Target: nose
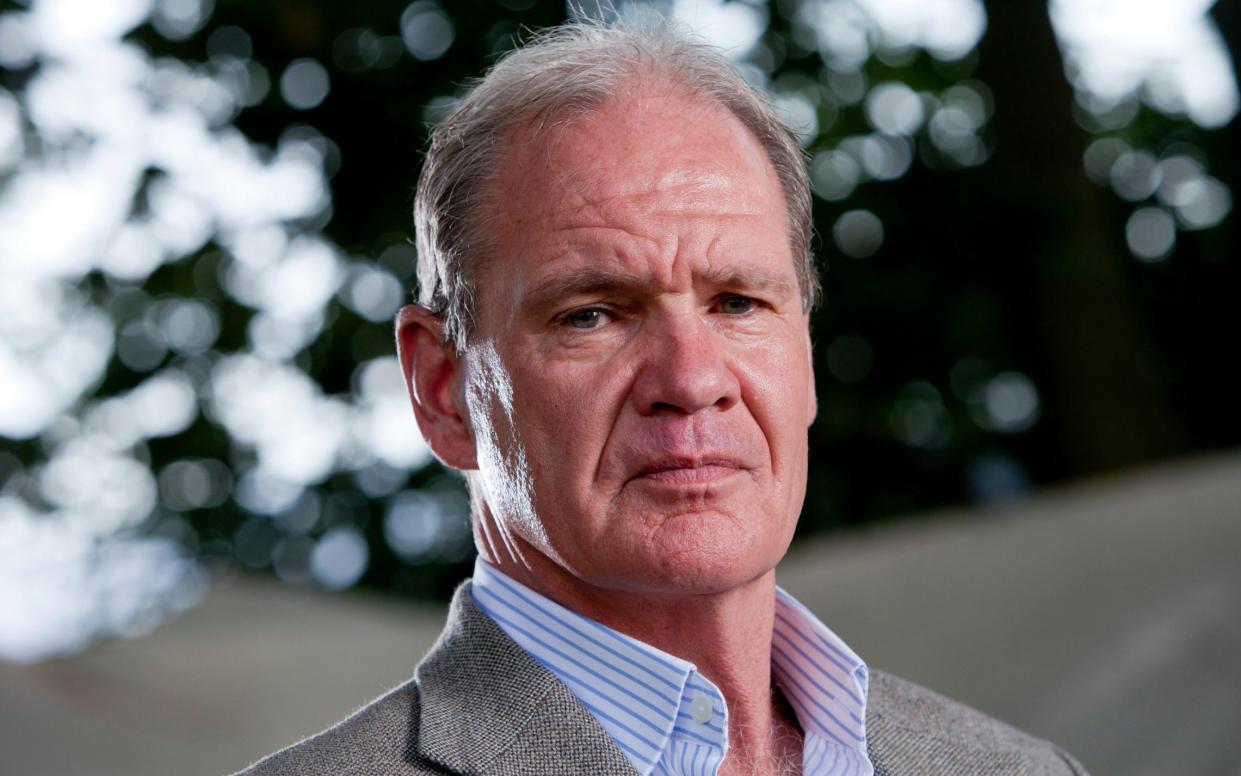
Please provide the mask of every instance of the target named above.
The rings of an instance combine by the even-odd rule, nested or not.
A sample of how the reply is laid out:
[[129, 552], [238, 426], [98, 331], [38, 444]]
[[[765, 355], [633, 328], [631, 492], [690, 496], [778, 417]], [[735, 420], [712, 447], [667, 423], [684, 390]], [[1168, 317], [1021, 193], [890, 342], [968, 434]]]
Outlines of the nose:
[[641, 414], [691, 414], [710, 408], [726, 410], [740, 400], [740, 385], [736, 375], [728, 366], [724, 343], [708, 324], [695, 314], [665, 321], [645, 327], [641, 365], [631, 393]]

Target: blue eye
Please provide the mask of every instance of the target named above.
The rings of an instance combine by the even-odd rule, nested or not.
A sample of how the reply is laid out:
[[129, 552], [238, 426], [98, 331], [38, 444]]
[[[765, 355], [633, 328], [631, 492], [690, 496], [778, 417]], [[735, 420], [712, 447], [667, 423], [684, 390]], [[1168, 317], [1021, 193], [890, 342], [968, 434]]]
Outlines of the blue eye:
[[582, 330], [588, 330], [597, 328], [603, 324], [605, 312], [597, 308], [586, 308], [584, 309], [575, 311], [566, 315], [563, 320], [569, 327]]
[[753, 298], [736, 295], [730, 295], [723, 298], [720, 303], [720, 308], [722, 312], [731, 315], [741, 315], [751, 312], [756, 306], [757, 302]]

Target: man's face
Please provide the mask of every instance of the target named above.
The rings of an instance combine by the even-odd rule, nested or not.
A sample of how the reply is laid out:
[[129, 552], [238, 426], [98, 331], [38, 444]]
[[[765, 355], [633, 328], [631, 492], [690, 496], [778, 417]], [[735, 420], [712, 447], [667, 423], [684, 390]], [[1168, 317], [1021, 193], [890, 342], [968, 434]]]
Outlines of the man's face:
[[477, 326], [465, 359], [466, 392], [485, 496], [494, 520], [525, 549], [543, 554], [589, 585], [633, 592], [719, 592], [752, 580], [772, 569], [787, 548], [803, 501], [807, 463], [806, 429], [815, 412], [809, 336], [791, 255], [784, 199], [763, 149], [740, 123], [722, 109], [655, 87], [530, 141], [520, 132], [511, 140], [487, 207], [489, 256], [477, 278]]

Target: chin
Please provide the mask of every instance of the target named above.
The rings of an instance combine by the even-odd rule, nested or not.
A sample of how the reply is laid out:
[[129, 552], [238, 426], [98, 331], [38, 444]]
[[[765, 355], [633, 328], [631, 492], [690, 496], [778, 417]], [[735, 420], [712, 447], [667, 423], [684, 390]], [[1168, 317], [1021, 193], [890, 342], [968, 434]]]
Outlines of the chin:
[[720, 594], [750, 584], [773, 570], [787, 548], [787, 541], [780, 546], [764, 546], [746, 541], [721, 537], [721, 541], [704, 541], [701, 535], [691, 544], [658, 545], [631, 556], [628, 563], [616, 557], [607, 581], [603, 586], [649, 594], [708, 595]]
[[713, 596], [740, 589], [756, 581], [771, 571], [773, 567], [739, 568], [715, 568], [705, 564], [697, 568], [672, 569], [666, 566], [654, 570], [643, 580], [636, 582], [630, 577], [628, 586], [631, 592], [654, 596]]

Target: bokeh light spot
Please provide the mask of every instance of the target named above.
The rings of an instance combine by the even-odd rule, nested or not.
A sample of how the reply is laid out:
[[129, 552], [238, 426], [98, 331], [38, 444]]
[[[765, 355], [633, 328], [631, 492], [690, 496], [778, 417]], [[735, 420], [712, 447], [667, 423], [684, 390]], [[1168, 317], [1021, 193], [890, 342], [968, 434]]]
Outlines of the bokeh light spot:
[[146, 319], [140, 319], [127, 323], [120, 331], [116, 343], [116, 355], [124, 365], [135, 372], [151, 371], [161, 363], [167, 354], [167, 350], [161, 338]]
[[220, 320], [216, 309], [208, 303], [197, 299], [171, 299], [160, 304], [156, 307], [159, 324], [164, 341], [172, 349], [184, 355], [194, 355], [204, 352], [214, 344], [220, 333]]
[[819, 136], [819, 125], [816, 107], [805, 95], [795, 92], [784, 92], [776, 94], [773, 98], [773, 104], [776, 111], [785, 122], [797, 135], [801, 144], [806, 146]]
[[4, 89], [0, 87], [0, 171], [10, 168], [20, 160], [24, 151], [25, 145], [21, 120], [21, 109], [16, 99]]
[[406, 48], [415, 59], [422, 61], [429, 61], [438, 59], [444, 55], [454, 42], [455, 32], [452, 22], [439, 5], [432, 0], [416, 0], [405, 9], [400, 18], [401, 36]]
[[271, 520], [266, 517], [251, 517], [240, 526], [235, 533], [233, 542], [237, 559], [245, 566], [252, 569], [262, 569], [272, 564], [274, 548], [279, 535]]
[[1172, 216], [1161, 207], [1144, 207], [1135, 210], [1126, 223], [1125, 236], [1129, 249], [1137, 259], [1149, 262], [1159, 261], [1167, 257], [1173, 249], [1176, 239], [1176, 223]]
[[354, 480], [360, 490], [370, 498], [380, 498], [388, 496], [404, 485], [408, 479], [408, 469], [392, 466], [383, 461], [377, 461], [369, 465], [363, 467], [354, 473]]
[[864, 72], [855, 69], [839, 70], [828, 67], [826, 71], [826, 79], [828, 87], [836, 98], [844, 105], [853, 105], [861, 102], [866, 95], [868, 86]]
[[979, 404], [987, 381], [990, 377], [990, 369], [983, 359], [971, 356], [967, 356], [956, 361], [951, 368], [949, 377], [951, 390], [958, 399], [971, 405]]
[[924, 118], [922, 99], [907, 85], [901, 82], [889, 81], [875, 85], [866, 97], [866, 116], [871, 125], [878, 130], [886, 134], [908, 136], [916, 132], [921, 125]]
[[355, 427], [364, 441], [365, 448], [381, 461], [396, 468], [409, 469], [422, 465], [430, 459], [430, 451], [417, 429], [408, 423], [409, 397], [403, 374], [396, 358], [390, 356], [369, 361], [359, 365], [354, 374], [355, 393], [362, 408], [363, 422]]
[[458, 553], [469, 541], [468, 505], [458, 492], [432, 490], [407, 490], [392, 499], [385, 514], [384, 529], [385, 539], [394, 552], [410, 562], [419, 562]]
[[924, 381], [917, 381], [904, 387], [889, 415], [889, 425], [894, 435], [908, 446], [930, 450], [942, 448], [951, 440], [953, 430], [951, 417], [943, 403], [940, 393], [934, 386]]
[[862, 176], [861, 167], [853, 156], [841, 150], [831, 150], [816, 153], [812, 159], [809, 172], [814, 192], [817, 196], [829, 201], [837, 201], [847, 198], [853, 191]]
[[1149, 197], [1156, 191], [1160, 184], [1161, 170], [1155, 156], [1148, 151], [1126, 151], [1119, 155], [1110, 170], [1110, 180], [1115, 193], [1123, 199], [1133, 202], [1140, 201]]
[[0, 66], [16, 70], [26, 67], [33, 62], [37, 52], [37, 37], [28, 18], [25, 14], [14, 12], [0, 13]]
[[155, 0], [154, 11], [151, 20], [152, 24], [161, 35], [170, 40], [178, 41], [186, 39], [202, 28], [210, 17], [214, 7], [214, 0]]
[[286, 509], [274, 515], [273, 520], [287, 533], [302, 535], [308, 534], [319, 524], [323, 510], [323, 499], [319, 492], [314, 489], [306, 489], [294, 503]]
[[943, 152], [952, 160], [963, 166], [972, 166], [982, 163], [986, 158], [986, 150], [981, 140], [976, 134], [978, 127], [974, 116], [968, 111], [954, 105], [946, 104], [936, 110], [928, 123], [928, 134], [935, 146]]
[[1097, 184], [1109, 184], [1111, 180], [1112, 169], [1119, 158], [1130, 150], [1129, 145], [1119, 138], [1109, 136], [1095, 139], [1091, 142], [1083, 153], [1083, 167], [1088, 177]]
[[169, 369], [152, 376], [128, 393], [124, 399], [139, 431], [143, 437], [162, 437], [176, 434], [187, 428], [197, 415], [197, 396], [194, 386], [186, 375], [179, 370]]
[[352, 586], [363, 576], [369, 564], [369, 549], [366, 541], [360, 532], [353, 528], [341, 526], [329, 530], [319, 539], [310, 555], [310, 570], [315, 580], [324, 587], [331, 590], [342, 590]]
[[1183, 203], [1183, 192], [1182, 187], [1186, 184], [1201, 178], [1206, 174], [1203, 163], [1193, 156], [1182, 153], [1170, 153], [1160, 161], [1160, 183], [1158, 193], [1159, 200], [1164, 204], [1173, 207]]
[[223, 25], [213, 29], [206, 41], [206, 50], [210, 58], [218, 58], [229, 57], [242, 60], [250, 59], [253, 55], [253, 44], [250, 35], [241, 27], [234, 25]]
[[289, 509], [303, 493], [304, 486], [280, 478], [258, 467], [254, 467], [245, 472], [238, 480], [234, 495], [236, 502], [249, 511], [257, 514], [272, 515]]
[[988, 382], [984, 390], [982, 408], [986, 427], [1005, 433], [1017, 433], [1027, 430], [1034, 425], [1040, 413], [1040, 399], [1034, 384], [1026, 375], [1013, 371], [1009, 371], [997, 375]]
[[311, 571], [311, 560], [316, 544], [312, 539], [304, 536], [285, 536], [278, 540], [273, 549], [273, 564], [276, 574], [282, 581], [292, 584], [305, 584], [313, 579]]
[[913, 158], [912, 142], [907, 138], [883, 134], [873, 133], [862, 137], [853, 149], [859, 153], [862, 165], [868, 175], [877, 180], [895, 180], [904, 175], [911, 166]]
[[969, 463], [966, 474], [968, 488], [974, 501], [981, 503], [998, 503], [1010, 500], [1023, 494], [1030, 489], [1029, 475], [1019, 461], [1010, 455], [993, 451], [981, 454]]
[[400, 282], [392, 273], [381, 267], [362, 262], [355, 262], [349, 272], [349, 278], [342, 288], [342, 299], [349, 308], [371, 322], [390, 322], [404, 299], [405, 291]]
[[158, 479], [161, 502], [167, 508], [178, 512], [195, 509], [215, 508], [224, 503], [230, 494], [232, 477], [229, 469], [222, 462], [212, 459], [191, 459], [176, 460], [161, 469]]
[[1190, 230], [1206, 229], [1217, 225], [1231, 212], [1232, 200], [1230, 189], [1217, 179], [1207, 176], [1188, 181], [1179, 187], [1174, 198], [1176, 202], [1176, 213], [1178, 221], [1183, 228]]
[[305, 58], [292, 61], [284, 70], [280, 79], [280, 94], [287, 104], [298, 110], [307, 110], [317, 107], [326, 99], [330, 90], [330, 80], [327, 70], [316, 60]]
[[834, 224], [832, 233], [834, 242], [841, 252], [853, 258], [864, 258], [872, 255], [880, 249], [884, 239], [884, 232], [882, 223], [876, 215], [867, 209], [850, 210], [841, 215]]

